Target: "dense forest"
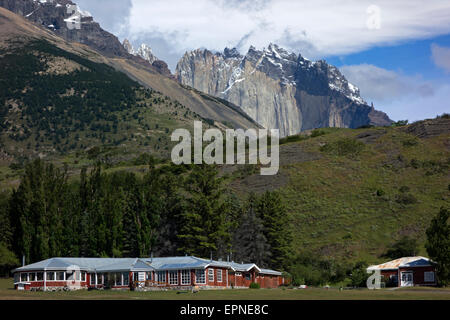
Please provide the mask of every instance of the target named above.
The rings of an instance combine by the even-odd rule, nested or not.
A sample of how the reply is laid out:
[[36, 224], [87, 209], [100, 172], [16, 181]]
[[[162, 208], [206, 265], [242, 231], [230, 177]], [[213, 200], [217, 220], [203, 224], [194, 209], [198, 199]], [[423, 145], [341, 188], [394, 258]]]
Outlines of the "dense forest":
[[151, 165], [144, 176], [124, 171], [105, 173], [99, 164], [89, 172], [85, 169], [81, 171], [79, 179], [68, 179], [67, 170], [39, 160], [27, 164], [21, 185], [10, 194], [4, 194], [1, 199], [1, 242], [18, 257], [25, 256], [27, 263], [57, 256], [110, 257], [139, 257], [148, 256], [152, 253], [156, 256], [183, 255], [187, 254], [208, 258], [211, 254], [216, 259], [229, 257], [236, 261], [252, 261], [264, 267], [283, 269], [289, 256], [290, 240], [286, 209], [277, 192], [268, 192], [259, 196], [252, 194], [248, 199], [241, 201], [233, 194], [225, 189], [216, 167], [204, 165], [198, 166]]

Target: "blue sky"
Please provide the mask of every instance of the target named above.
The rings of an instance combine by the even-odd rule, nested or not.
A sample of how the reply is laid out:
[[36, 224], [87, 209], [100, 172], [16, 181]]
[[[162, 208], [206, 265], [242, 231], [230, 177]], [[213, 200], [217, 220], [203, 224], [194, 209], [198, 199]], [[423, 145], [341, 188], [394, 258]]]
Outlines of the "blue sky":
[[194, 1], [176, 0], [75, 0], [83, 10], [88, 10], [105, 29], [117, 35], [121, 41], [126, 38], [135, 46], [145, 43], [152, 47], [155, 55], [168, 63], [172, 71], [185, 51], [201, 48], [217, 51], [236, 46], [244, 55], [251, 44], [261, 49], [272, 42], [313, 60], [324, 59], [340, 68], [344, 75], [354, 84], [360, 88], [362, 97], [369, 102], [374, 102], [376, 108], [386, 112], [394, 120], [406, 119], [413, 121], [432, 117], [450, 111], [450, 1], [440, 0], [354, 0], [198, 0]]

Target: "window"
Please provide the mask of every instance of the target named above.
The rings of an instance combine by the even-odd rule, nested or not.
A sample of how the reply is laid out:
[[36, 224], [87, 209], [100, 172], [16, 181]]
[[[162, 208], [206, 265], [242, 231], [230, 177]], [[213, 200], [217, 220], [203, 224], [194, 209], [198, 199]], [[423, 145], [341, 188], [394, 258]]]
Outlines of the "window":
[[196, 278], [196, 283], [199, 284], [206, 284], [205, 270], [196, 270], [195, 276]]
[[158, 271], [157, 274], [157, 281], [161, 283], [165, 283], [166, 281], [166, 271]]
[[250, 273], [245, 273], [245, 280], [251, 280], [251, 276]]
[[21, 273], [20, 276], [20, 282], [26, 282], [28, 281], [27, 277], [28, 279], [28, 274], [26, 273]]
[[210, 282], [214, 282], [214, 269], [208, 269], [208, 281]]
[[222, 271], [223, 270], [219, 269], [217, 271], [217, 280], [218, 282], [222, 282]]
[[424, 272], [424, 281], [427, 282], [434, 282], [435, 280], [435, 276], [434, 272], [430, 271], [432, 272]]
[[146, 279], [147, 281], [151, 281], [152, 279], [152, 272], [146, 272]]
[[29, 273], [29, 281], [34, 281], [32, 282], [36, 281], [36, 273]]
[[37, 275], [37, 281], [43, 281], [44, 273], [42, 272], [37, 272], [36, 277]]
[[86, 282], [86, 277], [87, 273], [85, 272], [81, 272], [81, 280], [82, 282]]
[[55, 279], [55, 273], [53, 272], [47, 272], [46, 275], [46, 280], [49, 281], [54, 281]]
[[125, 273], [122, 273], [123, 283], [124, 286], [128, 286], [129, 284], [129, 274], [127, 272], [123, 272]]
[[103, 274], [96, 274], [96, 281], [97, 285], [103, 284]]
[[183, 285], [187, 285], [191, 284], [191, 277], [190, 270], [182, 270], [181, 275], [181, 284]]
[[59, 281], [64, 281], [65, 279], [65, 272], [56, 272], [56, 280]]
[[114, 274], [115, 280], [115, 285], [117, 286], [121, 286], [122, 284], [122, 274], [120, 273], [116, 273]]
[[236, 271], [235, 276], [242, 276], [242, 273], [241, 272], [237, 272]]
[[172, 285], [177, 285], [178, 283], [178, 271], [169, 271], [169, 284]]
[[92, 273], [90, 275], [90, 285], [95, 285], [96, 283], [96, 274]]

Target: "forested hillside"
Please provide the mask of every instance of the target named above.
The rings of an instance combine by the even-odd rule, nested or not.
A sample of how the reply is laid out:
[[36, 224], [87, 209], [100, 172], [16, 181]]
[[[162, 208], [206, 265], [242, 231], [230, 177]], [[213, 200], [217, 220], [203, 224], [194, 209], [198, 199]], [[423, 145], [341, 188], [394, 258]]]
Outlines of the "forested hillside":
[[170, 137], [169, 132], [176, 127], [192, 127], [192, 121], [202, 119], [180, 104], [150, 89], [145, 89], [122, 73], [116, 71], [107, 65], [96, 63], [71, 53], [64, 51], [45, 41], [34, 41], [25, 43], [12, 43], [0, 52], [0, 66], [3, 71], [0, 76], [0, 134], [2, 150], [15, 159], [68, 153], [87, 149], [101, 145], [115, 147], [126, 147], [129, 151], [156, 152], [167, 156]]

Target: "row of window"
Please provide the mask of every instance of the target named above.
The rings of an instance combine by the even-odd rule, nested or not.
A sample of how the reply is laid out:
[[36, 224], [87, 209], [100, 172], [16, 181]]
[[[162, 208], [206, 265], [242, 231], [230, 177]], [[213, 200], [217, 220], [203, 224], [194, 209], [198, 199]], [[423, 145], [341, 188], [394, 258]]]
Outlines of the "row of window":
[[[45, 272], [46, 277], [45, 281], [77, 281], [86, 282], [86, 272], [75, 271], [71, 272], [56, 271], [56, 272], [50, 271]], [[31, 272], [27, 273], [20, 273], [20, 282], [29, 282], [44, 281], [44, 272]]]
[[128, 272], [125, 272], [121, 273], [103, 274], [97, 273], [99, 274], [93, 274], [95, 273], [90, 274], [90, 285], [102, 285], [106, 283], [108, 283], [114, 286], [128, 286], [129, 284], [129, 276]]
[[[54, 272], [46, 272], [46, 281], [77, 281], [86, 282], [86, 272], [82, 271], [65, 272], [63, 271], [58, 271]], [[31, 272], [27, 273], [20, 273], [20, 281], [23, 282], [44, 281], [44, 272]], [[117, 273], [109, 274], [112, 278], [111, 279], [116, 286], [129, 285], [128, 273], [124, 273]], [[152, 279], [152, 272], [145, 272], [145, 280], [154, 281], [162, 283], [166, 283], [166, 271], [157, 271], [155, 274], [155, 279]], [[92, 273], [90, 276], [90, 285], [102, 285], [107, 281], [108, 274], [100, 274]], [[206, 284], [206, 279], [205, 270], [195, 270], [195, 282], [198, 284]], [[177, 270], [168, 272], [168, 281], [170, 285], [177, 285], [179, 282], [179, 274]], [[189, 285], [191, 282], [191, 274], [190, 270], [181, 270], [181, 285]], [[214, 269], [208, 269], [208, 282], [214, 282], [215, 278]], [[217, 269], [216, 275], [217, 277], [217, 282], [223, 282], [223, 274], [221, 269]], [[139, 278], [139, 273], [135, 273], [134, 281], [144, 281]], [[237, 277], [241, 273], [236, 273]]]
[[[177, 270], [168, 271], [168, 279], [166, 279], [167, 271], [157, 271], [155, 274], [155, 279], [152, 279], [152, 272], [145, 272], [145, 280], [154, 280], [155, 282], [164, 283], [168, 282], [171, 285], [178, 285], [181, 279], [181, 285], [187, 285], [191, 284], [191, 270], [181, 270], [180, 272]], [[195, 272], [195, 284], [206, 284], [206, 277], [205, 270], [200, 270], [196, 269]], [[214, 269], [208, 269], [208, 278], [209, 282], [214, 282]], [[134, 275], [134, 281], [143, 281], [143, 273], [136, 272]], [[223, 274], [221, 269], [217, 269], [217, 282], [223, 282]]]

